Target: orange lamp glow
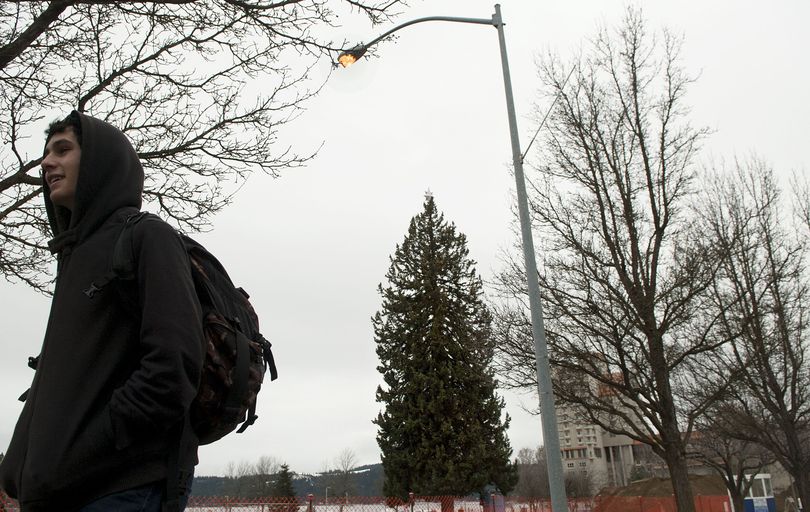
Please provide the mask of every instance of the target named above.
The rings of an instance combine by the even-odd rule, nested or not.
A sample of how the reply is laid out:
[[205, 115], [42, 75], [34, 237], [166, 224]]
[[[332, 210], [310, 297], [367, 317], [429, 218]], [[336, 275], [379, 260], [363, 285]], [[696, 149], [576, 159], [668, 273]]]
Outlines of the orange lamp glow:
[[343, 53], [338, 57], [338, 61], [342, 67], [346, 68], [357, 61], [356, 57], [349, 53]]

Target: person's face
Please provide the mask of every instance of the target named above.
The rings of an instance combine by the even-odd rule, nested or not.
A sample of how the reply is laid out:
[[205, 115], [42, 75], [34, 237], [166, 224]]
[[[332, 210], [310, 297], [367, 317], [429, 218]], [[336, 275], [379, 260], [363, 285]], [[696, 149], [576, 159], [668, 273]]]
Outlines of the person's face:
[[62, 206], [72, 211], [73, 209], [81, 155], [81, 148], [72, 127], [61, 132], [54, 134], [47, 143], [41, 165], [45, 180], [50, 190], [50, 199], [53, 204]]

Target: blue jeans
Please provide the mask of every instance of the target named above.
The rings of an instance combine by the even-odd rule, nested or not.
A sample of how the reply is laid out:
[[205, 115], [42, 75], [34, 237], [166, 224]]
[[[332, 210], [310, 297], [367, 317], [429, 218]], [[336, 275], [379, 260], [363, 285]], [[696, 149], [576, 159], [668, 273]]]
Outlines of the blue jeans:
[[[158, 482], [116, 493], [98, 499], [82, 507], [78, 512], [161, 512], [165, 488], [165, 482]], [[180, 498], [180, 512], [184, 510], [188, 501], [188, 493], [184, 493]]]

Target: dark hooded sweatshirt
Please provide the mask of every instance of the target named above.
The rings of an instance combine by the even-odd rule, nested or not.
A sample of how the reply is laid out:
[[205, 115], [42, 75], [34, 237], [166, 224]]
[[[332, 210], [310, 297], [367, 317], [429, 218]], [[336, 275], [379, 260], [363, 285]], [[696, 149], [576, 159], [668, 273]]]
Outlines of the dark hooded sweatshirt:
[[[83, 292], [111, 269], [111, 253], [126, 218], [140, 210], [144, 176], [141, 164], [129, 141], [118, 129], [102, 121], [80, 114], [82, 129], [81, 158], [73, 212], [50, 202], [48, 185], [43, 182], [45, 203], [54, 237], [50, 245], [58, 260], [55, 290], [39, 363], [25, 404], [0, 469], [0, 487], [19, 501], [24, 511], [72, 510], [105, 495], [167, 478], [167, 455], [178, 448], [176, 425], [183, 420], [196, 393], [203, 356], [202, 322], [186, 253], [174, 229], [159, 220], [146, 219], [135, 226], [133, 236], [136, 276], [132, 281], [115, 280], [90, 297]], [[196, 441], [180, 451], [180, 468], [190, 469], [196, 462]]]

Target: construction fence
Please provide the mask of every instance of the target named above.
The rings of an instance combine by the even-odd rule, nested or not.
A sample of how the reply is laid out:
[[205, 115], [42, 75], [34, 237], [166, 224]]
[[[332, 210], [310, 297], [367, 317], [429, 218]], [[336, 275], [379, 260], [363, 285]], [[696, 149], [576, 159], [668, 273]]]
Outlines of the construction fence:
[[[305, 497], [289, 498], [270, 497], [256, 498], [239, 498], [223, 496], [191, 496], [186, 509], [189, 512], [552, 512], [551, 502], [547, 499], [506, 497], [494, 495], [485, 500], [477, 500], [466, 497], [422, 497], [414, 496], [407, 500], [396, 498], [368, 497], [346, 497], [332, 498], [309, 496]], [[677, 512], [674, 497], [609, 496], [590, 498], [569, 498], [568, 503], [569, 512]], [[695, 501], [695, 512], [730, 512], [731, 508], [727, 496], [696, 496]], [[0, 493], [0, 512], [19, 512], [16, 502]]]
[[[667, 497], [615, 496], [596, 497], [593, 512], [677, 512], [674, 496]], [[696, 512], [731, 512], [732, 508], [728, 496], [703, 496], [699, 495], [694, 498]]]

